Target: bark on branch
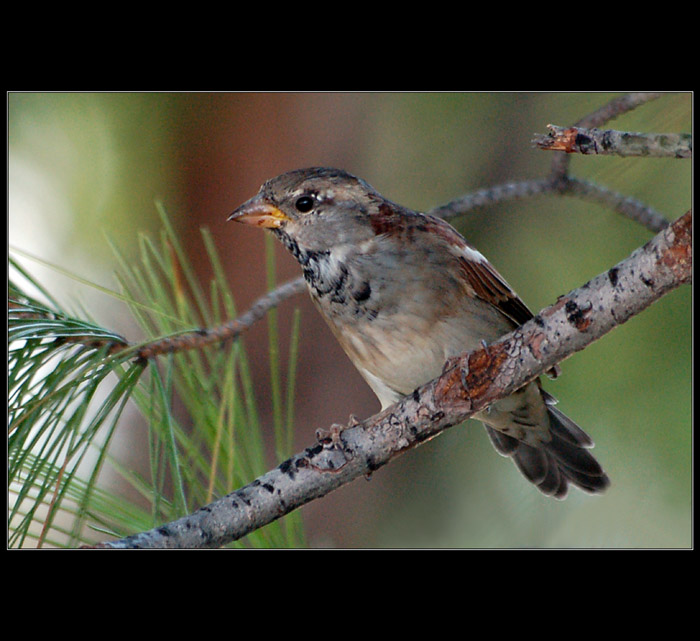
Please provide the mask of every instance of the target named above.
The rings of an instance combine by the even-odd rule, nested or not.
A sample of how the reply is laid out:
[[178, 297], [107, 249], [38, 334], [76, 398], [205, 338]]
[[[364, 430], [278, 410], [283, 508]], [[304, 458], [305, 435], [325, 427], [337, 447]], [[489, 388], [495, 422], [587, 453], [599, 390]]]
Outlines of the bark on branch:
[[212, 328], [204, 328], [194, 331], [188, 331], [178, 335], [166, 337], [147, 344], [140, 348], [137, 355], [141, 359], [149, 359], [159, 355], [190, 349], [199, 349], [210, 344], [235, 339], [244, 331], [248, 329], [256, 322], [265, 316], [268, 311], [276, 307], [287, 298], [307, 290], [304, 278], [297, 278], [281, 285], [273, 290], [262, 296], [242, 315], [219, 326]]
[[603, 155], [654, 157], [692, 158], [692, 135], [681, 133], [641, 133], [578, 127], [564, 127], [548, 124], [549, 133], [536, 136], [532, 141], [535, 146], [544, 150], [572, 153]]
[[643, 310], [669, 291], [692, 280], [692, 215], [689, 211], [620, 263], [557, 301], [526, 324], [485, 348], [450, 360], [440, 377], [424, 385], [395, 405], [361, 423], [349, 426], [341, 432], [332, 427], [328, 436], [244, 487], [178, 520], [149, 531], [98, 545], [111, 548], [205, 548], [218, 547], [235, 540], [358, 477], [370, 474], [403, 452], [427, 440], [509, 394]]

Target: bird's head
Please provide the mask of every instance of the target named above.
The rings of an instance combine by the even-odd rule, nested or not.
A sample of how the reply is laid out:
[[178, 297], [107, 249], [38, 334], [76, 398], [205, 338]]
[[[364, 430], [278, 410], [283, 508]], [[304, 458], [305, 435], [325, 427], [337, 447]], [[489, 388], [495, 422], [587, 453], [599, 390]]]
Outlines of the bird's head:
[[384, 199], [366, 182], [342, 170], [329, 168], [308, 168], [285, 173], [264, 183], [256, 196], [245, 202], [229, 216], [230, 220], [271, 230], [294, 252], [292, 245], [306, 251], [327, 250], [339, 245], [356, 244], [374, 236], [376, 232], [372, 227], [372, 215], [378, 211]]

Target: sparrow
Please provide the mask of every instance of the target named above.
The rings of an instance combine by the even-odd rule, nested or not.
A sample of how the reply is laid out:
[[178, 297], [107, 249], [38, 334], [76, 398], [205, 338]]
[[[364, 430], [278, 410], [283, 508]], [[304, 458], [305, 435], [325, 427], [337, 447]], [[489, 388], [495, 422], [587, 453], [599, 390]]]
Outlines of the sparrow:
[[[287, 172], [264, 183], [257, 194], [234, 211], [228, 220], [264, 228], [276, 236], [300, 264], [311, 298], [349, 358], [385, 408], [441, 374], [448, 359], [483, 346], [531, 319], [533, 314], [489, 262], [445, 220], [400, 206], [383, 197], [365, 181], [339, 169], [316, 167]], [[570, 484], [590, 493], [600, 493], [609, 486], [609, 479], [589, 450], [594, 444], [583, 430], [554, 406], [557, 401], [542, 388], [539, 378], [472, 417], [482, 422], [497, 452], [512, 459], [524, 476], [546, 495], [564, 499]]]

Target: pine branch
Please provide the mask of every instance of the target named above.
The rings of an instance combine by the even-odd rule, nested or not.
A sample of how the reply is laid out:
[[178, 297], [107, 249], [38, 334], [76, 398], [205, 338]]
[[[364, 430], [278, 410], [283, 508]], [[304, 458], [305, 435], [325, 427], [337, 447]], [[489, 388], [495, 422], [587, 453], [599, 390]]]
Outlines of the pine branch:
[[459, 423], [498, 400], [506, 397], [556, 364], [590, 344], [643, 310], [666, 293], [692, 280], [692, 215], [689, 211], [626, 259], [543, 310], [529, 322], [487, 347], [451, 360], [440, 377], [424, 385], [395, 405], [364, 421], [341, 430], [336, 425], [318, 442], [247, 485], [183, 518], [149, 531], [98, 545], [110, 548], [209, 548], [222, 546], [361, 476], [371, 474], [397, 456]]
[[[8, 521], [11, 525], [10, 543], [21, 545], [31, 534], [32, 525], [40, 519], [42, 526], [37, 545], [43, 544], [65, 502], [78, 469], [98, 432], [107, 443], [143, 369], [138, 363], [126, 364], [130, 356], [123, 338], [90, 322], [74, 318], [57, 308], [52, 309], [25, 295], [10, 282], [8, 301], [8, 483], [14, 499], [9, 509]], [[82, 515], [104, 457], [99, 454], [91, 463], [93, 472], [76, 511]], [[120, 378], [104, 398], [98, 398], [106, 378], [113, 372]]]
[[[49, 303], [38, 301], [10, 282], [8, 301], [8, 478], [10, 485], [9, 542], [20, 547], [35, 538], [40, 546], [62, 536], [64, 545], [74, 546], [85, 541], [84, 522], [109, 524], [109, 533], [118, 536], [187, 514], [187, 505], [201, 505], [259, 475], [268, 467], [245, 349], [240, 343], [229, 340], [224, 346], [174, 355], [155, 362], [156, 351], [147, 356], [119, 335], [65, 311], [31, 275], [10, 259], [10, 263]], [[125, 293], [117, 296], [128, 303], [147, 334], [162, 337], [183, 323], [195, 326], [219, 324], [221, 317], [235, 318], [235, 304], [207, 231], [202, 234], [215, 271], [208, 302], [201, 293], [189, 263], [164, 215], [165, 232], [160, 248], [143, 236], [141, 260], [123, 264], [120, 277]], [[146, 525], [111, 509], [103, 513], [95, 506], [96, 483], [123, 408], [132, 399], [147, 421], [150, 474], [145, 477], [111, 462], [121, 475], [151, 503], [152, 517]], [[304, 540], [296, 515], [250, 536], [241, 545], [284, 547]], [[229, 333], [253, 324], [277, 303], [273, 292], [239, 319], [223, 326]], [[182, 401], [193, 429], [183, 426], [171, 410], [174, 393]], [[281, 410], [292, 413], [294, 353], [290, 355], [286, 408], [280, 400]], [[278, 460], [293, 453], [287, 434], [274, 442]], [[93, 457], [90, 468], [79, 471], [90, 476], [85, 482], [78, 474], [79, 465], [88, 451]], [[75, 521], [65, 536], [57, 517], [70, 514]], [[172, 339], [157, 338], [147, 345], [158, 347]], [[73, 498], [78, 490], [79, 502], [73, 506]]]

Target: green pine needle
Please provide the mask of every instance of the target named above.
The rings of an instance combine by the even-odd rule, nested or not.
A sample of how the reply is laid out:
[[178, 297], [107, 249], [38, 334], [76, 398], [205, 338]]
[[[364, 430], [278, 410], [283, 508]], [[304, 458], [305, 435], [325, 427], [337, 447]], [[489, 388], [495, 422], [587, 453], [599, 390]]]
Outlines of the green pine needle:
[[[271, 392], [256, 399], [243, 339], [175, 353], [147, 361], [137, 358], [139, 346], [156, 339], [221, 323], [236, 316], [234, 299], [210, 234], [204, 229], [202, 236], [214, 275], [207, 288], [202, 287], [161, 204], [157, 205], [164, 229], [157, 242], [145, 235], [138, 237], [139, 261], [127, 261], [114, 246], [121, 292], [114, 292], [73, 275], [75, 281], [88, 284], [126, 303], [145, 336], [140, 344], [127, 345], [127, 340], [81, 314], [69, 313], [21, 266], [11, 259], [10, 266], [35, 289], [43, 300], [31, 297], [11, 280], [8, 311], [9, 397], [8, 475], [10, 486], [10, 546], [73, 546], [137, 532], [178, 517], [254, 479], [292, 453], [293, 401], [299, 326], [298, 312], [294, 316], [286, 374], [286, 395], [278, 346], [279, 336], [275, 311], [268, 316]], [[138, 472], [109, 452], [111, 443], [122, 432], [125, 407], [137, 407], [147, 426], [141, 434], [130, 432], [134, 447], [147, 449], [147, 468]], [[304, 545], [303, 529], [298, 511], [252, 534], [234, 545], [249, 547], [284, 547]], [[131, 501], [103, 486], [101, 473], [106, 465], [132, 487], [139, 498]], [[258, 402], [272, 402], [273, 426], [261, 425]], [[268, 452], [263, 431], [270, 429], [274, 436], [274, 451]], [[274, 285], [274, 260], [268, 259], [269, 287]]]

